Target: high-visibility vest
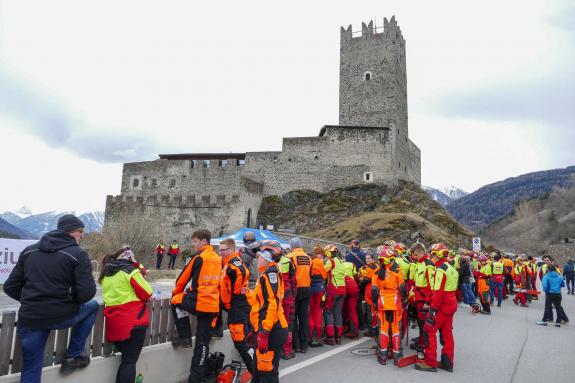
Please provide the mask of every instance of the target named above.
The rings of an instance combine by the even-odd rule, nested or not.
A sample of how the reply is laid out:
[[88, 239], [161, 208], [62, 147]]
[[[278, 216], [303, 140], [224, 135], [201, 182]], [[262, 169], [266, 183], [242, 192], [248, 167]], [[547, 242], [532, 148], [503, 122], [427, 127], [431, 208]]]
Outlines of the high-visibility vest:
[[328, 281], [335, 287], [345, 287], [345, 268], [344, 264], [341, 259], [335, 257], [332, 258], [328, 258], [325, 263], [325, 267], [328, 272]]
[[435, 267], [432, 261], [427, 259], [423, 262], [417, 262], [415, 273], [415, 287], [420, 288], [433, 287], [428, 285], [427, 274], [429, 274], [430, 282], [433, 283], [433, 278]]
[[436, 291], [440, 290], [441, 286], [441, 281], [445, 275], [446, 279], [443, 291], [449, 292], [453, 292], [457, 290], [458, 284], [459, 275], [457, 271], [449, 262], [445, 262], [435, 269], [435, 276], [432, 288], [432, 290]]
[[349, 278], [354, 278], [354, 277], [356, 273], [355, 265], [351, 262], [346, 262], [348, 261], [344, 262], [345, 272], [346, 276], [351, 277]]
[[408, 280], [410, 270], [411, 266], [411, 262], [410, 262], [406, 259], [404, 257], [400, 256], [395, 259], [396, 262], [400, 268], [402, 273], [403, 280], [406, 281]]
[[504, 267], [503, 263], [495, 261], [492, 265], [492, 271], [493, 275], [502, 275], [504, 272]]

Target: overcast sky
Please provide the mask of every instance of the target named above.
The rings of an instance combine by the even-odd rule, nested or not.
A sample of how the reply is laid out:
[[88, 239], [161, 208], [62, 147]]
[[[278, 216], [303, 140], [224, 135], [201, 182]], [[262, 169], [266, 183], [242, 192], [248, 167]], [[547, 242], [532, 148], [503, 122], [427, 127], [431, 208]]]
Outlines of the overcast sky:
[[340, 26], [351, 24], [360, 31], [362, 22], [372, 20], [383, 26], [383, 18], [395, 15], [406, 40], [410, 137], [422, 150], [422, 184], [433, 186], [455, 185], [469, 192], [491, 182], [533, 171], [575, 165], [573, 146], [575, 139], [575, 8], [572, 1], [291, 1], [287, 2], [253, 1], [6, 1], [0, 0], [0, 165], [2, 180], [0, 211], [14, 210], [25, 204], [35, 212], [50, 210], [104, 210], [106, 194], [119, 194], [122, 162], [154, 160], [158, 153], [281, 150], [281, 137], [317, 135], [323, 124], [338, 124], [338, 90]]

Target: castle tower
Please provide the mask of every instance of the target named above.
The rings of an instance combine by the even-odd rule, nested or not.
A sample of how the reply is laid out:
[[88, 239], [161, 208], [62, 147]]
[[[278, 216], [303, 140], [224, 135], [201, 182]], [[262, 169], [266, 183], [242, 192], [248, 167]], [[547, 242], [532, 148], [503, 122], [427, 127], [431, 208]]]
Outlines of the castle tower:
[[394, 15], [390, 20], [384, 19], [383, 31], [374, 29], [373, 20], [367, 25], [363, 22], [361, 36], [354, 37], [351, 24], [347, 28], [341, 27], [340, 63], [339, 116], [339, 125], [344, 126], [391, 127], [398, 135], [398, 139], [408, 138], [405, 42]]

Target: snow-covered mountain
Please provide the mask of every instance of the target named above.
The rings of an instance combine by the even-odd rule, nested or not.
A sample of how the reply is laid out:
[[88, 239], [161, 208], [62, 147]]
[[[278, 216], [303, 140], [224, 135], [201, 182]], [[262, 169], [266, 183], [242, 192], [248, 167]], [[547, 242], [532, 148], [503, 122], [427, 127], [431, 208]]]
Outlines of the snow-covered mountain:
[[446, 206], [453, 201], [462, 197], [469, 194], [464, 191], [456, 187], [452, 186], [446, 187], [434, 188], [427, 186], [422, 186], [423, 190], [434, 200], [444, 206]]
[[[74, 214], [74, 212], [54, 212], [54, 211], [37, 214], [33, 214], [29, 209], [22, 208], [16, 212], [7, 211], [1, 214], [0, 217], [12, 225], [39, 238], [45, 233], [56, 228], [58, 219], [65, 214]], [[104, 213], [100, 211], [88, 212], [78, 215], [78, 217], [85, 225], [85, 232], [101, 232], [103, 227], [104, 219]]]
[[453, 200], [455, 200], [463, 197], [469, 194], [463, 190], [454, 186], [449, 186], [445, 187], [441, 187], [437, 189], [446, 195]]

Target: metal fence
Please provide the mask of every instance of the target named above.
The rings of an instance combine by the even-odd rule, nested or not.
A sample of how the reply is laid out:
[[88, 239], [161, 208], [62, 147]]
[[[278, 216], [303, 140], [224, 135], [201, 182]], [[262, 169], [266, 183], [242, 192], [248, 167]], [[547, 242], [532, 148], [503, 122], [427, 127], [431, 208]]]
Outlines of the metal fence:
[[[15, 311], [2, 313], [0, 327], [0, 376], [20, 372], [22, 367], [20, 338], [16, 335], [17, 321], [17, 316]], [[169, 298], [151, 301], [147, 303], [150, 314], [150, 324], [147, 329], [144, 347], [162, 343], [170, 342], [174, 333], [175, 325]], [[100, 305], [95, 323], [91, 333], [86, 342], [86, 354], [92, 357], [113, 355], [113, 345], [105, 340], [105, 319], [103, 313], [103, 305]], [[44, 352], [44, 367], [60, 364], [65, 356], [66, 349], [69, 341], [70, 329], [54, 330], [49, 335]], [[196, 316], [189, 315], [193, 334], [195, 336], [196, 324]]]

